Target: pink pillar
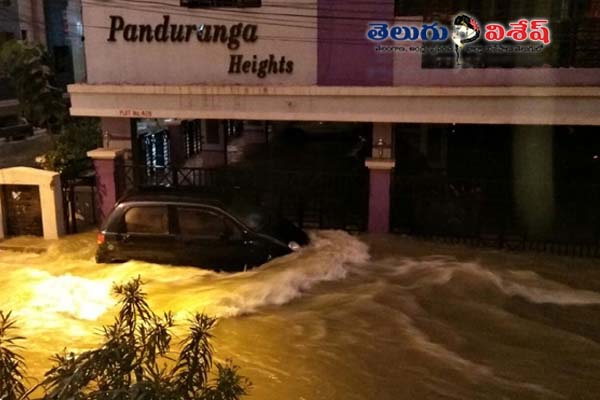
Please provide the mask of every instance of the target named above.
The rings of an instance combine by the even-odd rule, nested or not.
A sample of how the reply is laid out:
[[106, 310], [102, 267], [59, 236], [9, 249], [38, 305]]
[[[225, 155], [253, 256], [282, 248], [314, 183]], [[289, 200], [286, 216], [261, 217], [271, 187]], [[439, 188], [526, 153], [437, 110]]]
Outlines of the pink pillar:
[[369, 233], [388, 233], [390, 230], [390, 202], [391, 172], [395, 165], [392, 148], [393, 138], [393, 125], [389, 123], [375, 123], [373, 126], [373, 135], [372, 158], [367, 159], [365, 164], [370, 171], [369, 206], [368, 229]]
[[124, 189], [123, 178], [124, 180], [123, 161], [123, 150], [119, 150], [99, 148], [88, 152], [87, 155], [92, 158], [96, 174], [96, 205], [98, 220], [101, 225], [115, 204], [119, 197], [123, 194]]
[[369, 209], [368, 228], [369, 233], [385, 233], [389, 232], [389, 207], [390, 171], [380, 170], [370, 170], [370, 177]]
[[369, 233], [388, 233], [390, 230], [390, 197], [391, 171], [394, 165], [394, 159], [367, 159], [366, 164], [370, 171], [369, 205], [368, 226]]

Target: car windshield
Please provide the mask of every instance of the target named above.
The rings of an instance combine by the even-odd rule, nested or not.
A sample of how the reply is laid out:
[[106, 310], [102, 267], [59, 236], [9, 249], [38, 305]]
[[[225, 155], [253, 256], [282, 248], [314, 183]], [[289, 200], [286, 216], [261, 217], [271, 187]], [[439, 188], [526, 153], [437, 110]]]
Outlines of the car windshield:
[[10, 116], [0, 117], [0, 127], [3, 126], [12, 126], [22, 124], [21, 120], [16, 116], [11, 116], [13, 115]]
[[275, 215], [260, 207], [246, 203], [236, 202], [229, 207], [232, 214], [248, 227], [253, 230], [260, 233], [269, 233], [270, 229], [275, 223], [277, 219]]

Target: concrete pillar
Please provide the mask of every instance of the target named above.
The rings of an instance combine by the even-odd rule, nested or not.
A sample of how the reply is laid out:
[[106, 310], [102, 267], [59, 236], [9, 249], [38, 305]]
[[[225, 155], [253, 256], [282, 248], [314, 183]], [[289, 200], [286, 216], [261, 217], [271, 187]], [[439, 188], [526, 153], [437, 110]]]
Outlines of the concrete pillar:
[[389, 123], [377, 123], [373, 125], [373, 143], [372, 158], [367, 159], [365, 164], [370, 172], [368, 231], [371, 233], [387, 233], [390, 229], [390, 193], [392, 173], [395, 163], [392, 152], [392, 129], [393, 125]]
[[45, 239], [57, 239], [65, 233], [63, 206], [62, 189], [60, 175], [57, 174], [52, 177], [50, 183], [39, 185], [40, 201], [42, 209], [43, 234]]
[[4, 239], [6, 235], [7, 230], [6, 229], [6, 223], [4, 213], [4, 194], [3, 189], [0, 185], [0, 241]]
[[91, 158], [92, 158], [96, 174], [96, 202], [98, 221], [102, 224], [112, 208], [118, 199], [123, 194], [124, 186], [123, 149], [111, 149], [99, 148], [86, 153]]
[[517, 214], [527, 233], [532, 238], [545, 238], [552, 232], [555, 209], [554, 198], [553, 169], [553, 131], [551, 126], [514, 126], [513, 131], [513, 158], [514, 194]]

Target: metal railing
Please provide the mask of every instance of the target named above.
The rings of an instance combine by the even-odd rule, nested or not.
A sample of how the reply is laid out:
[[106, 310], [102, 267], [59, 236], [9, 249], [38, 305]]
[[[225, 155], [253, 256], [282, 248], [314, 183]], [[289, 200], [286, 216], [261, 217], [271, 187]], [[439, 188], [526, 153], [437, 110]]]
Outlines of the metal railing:
[[554, 210], [551, 229], [544, 234], [532, 234], [523, 218], [519, 216], [518, 206], [513, 194], [515, 182], [507, 180], [455, 179], [444, 177], [399, 177], [394, 177], [391, 192], [391, 226], [393, 231], [446, 242], [519, 250], [541, 251], [565, 255], [600, 257], [600, 197], [600, 184], [564, 182], [555, 183]]
[[[61, 176], [63, 207], [63, 215], [66, 233], [71, 234], [79, 232], [81, 225], [89, 225], [93, 226], [97, 223], [96, 206], [96, 181], [94, 175], [85, 177], [71, 177]], [[87, 195], [83, 196], [79, 188], [83, 188], [87, 189]]]
[[368, 191], [368, 173], [366, 169], [349, 172], [298, 170], [278, 170], [259, 168], [189, 168], [168, 166], [164, 167], [156, 167], [130, 164], [124, 166], [125, 174], [125, 189], [151, 187], [168, 187], [219, 194], [225, 196], [242, 196], [256, 203], [265, 205], [297, 223], [300, 227], [327, 229], [343, 229], [353, 231], [362, 231], [366, 229], [367, 221]]

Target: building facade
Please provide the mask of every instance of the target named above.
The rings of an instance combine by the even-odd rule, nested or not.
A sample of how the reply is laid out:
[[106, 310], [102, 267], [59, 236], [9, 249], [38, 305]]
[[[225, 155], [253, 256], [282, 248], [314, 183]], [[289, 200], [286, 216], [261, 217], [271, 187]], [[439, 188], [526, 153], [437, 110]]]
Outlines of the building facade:
[[[448, 174], [451, 133], [502, 129], [501, 137], [509, 138], [511, 163], [504, 172], [512, 177], [517, 206], [522, 208], [532, 232], [540, 230], [553, 212], [554, 188], [540, 182], [554, 175], [554, 139], [560, 127], [592, 129], [600, 124], [600, 35], [597, 30], [600, 14], [598, 1], [553, 1], [407, 2], [399, 0], [350, 1], [332, 0], [295, 1], [225, 0], [104, 1], [90, 0], [82, 4], [86, 59], [85, 82], [69, 86], [73, 115], [102, 117], [104, 147], [91, 152], [103, 198], [98, 201], [104, 215], [124, 189], [122, 167], [126, 162], [153, 167], [217, 167], [227, 164], [236, 144], [266, 143], [276, 133], [285, 134], [307, 124], [353, 124], [353, 131], [367, 125], [368, 156], [363, 163], [370, 179], [354, 182], [364, 187], [368, 204], [366, 228], [372, 232], [389, 232], [395, 206], [394, 177], [415, 169], [421, 156], [430, 173]], [[508, 27], [521, 20], [542, 20], [550, 32], [548, 41], [508, 40], [496, 43], [483, 37], [487, 22]], [[476, 18], [477, 44], [455, 47], [452, 37], [458, 15]], [[436, 21], [448, 31], [423, 32]], [[406, 152], [414, 146], [418, 158]], [[378, 30], [383, 26], [387, 29], [384, 39]]]

